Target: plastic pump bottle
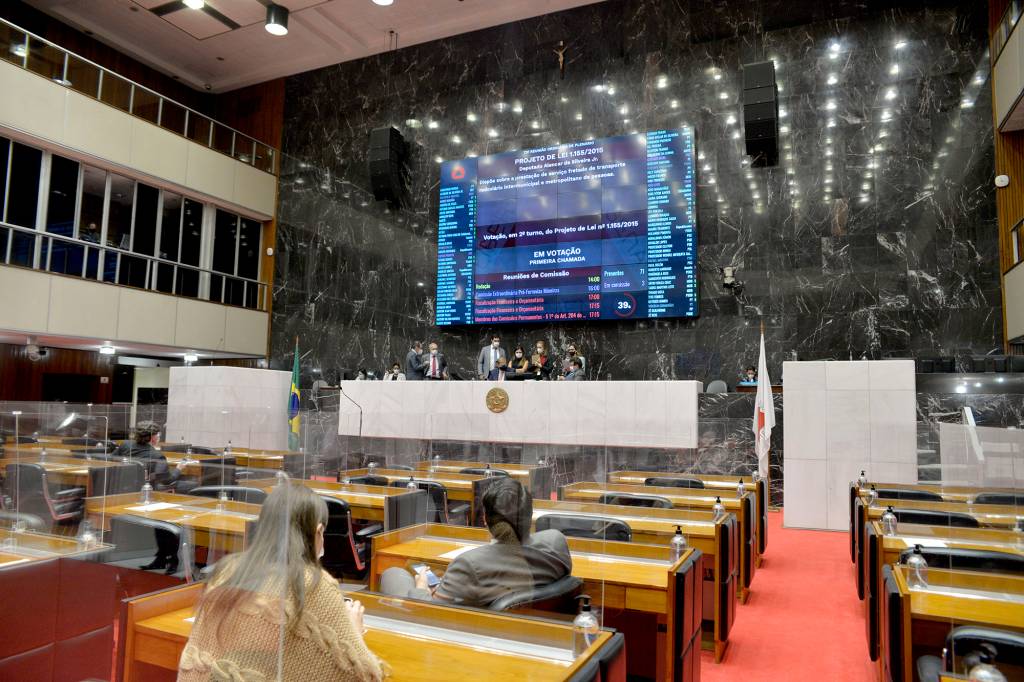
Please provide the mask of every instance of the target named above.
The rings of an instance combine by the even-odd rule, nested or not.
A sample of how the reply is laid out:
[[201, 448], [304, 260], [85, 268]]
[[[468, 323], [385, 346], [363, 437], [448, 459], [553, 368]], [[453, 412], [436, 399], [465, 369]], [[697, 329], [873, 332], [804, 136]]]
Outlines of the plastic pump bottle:
[[892, 536], [896, 534], [897, 524], [897, 518], [893, 511], [893, 507], [889, 506], [881, 518], [881, 522], [884, 536]]
[[145, 482], [141, 489], [141, 495], [140, 500], [142, 504], [150, 504], [151, 496], [153, 489], [152, 485], [148, 482]]
[[688, 544], [685, 537], [682, 532], [680, 525], [676, 525], [675, 533], [670, 542], [671, 556], [671, 560], [673, 563], [679, 560], [687, 548]]
[[577, 597], [580, 602], [580, 611], [573, 621], [573, 646], [574, 656], [578, 657], [583, 654], [596, 639], [599, 633], [600, 627], [598, 622], [591, 610], [591, 598], [584, 594]]

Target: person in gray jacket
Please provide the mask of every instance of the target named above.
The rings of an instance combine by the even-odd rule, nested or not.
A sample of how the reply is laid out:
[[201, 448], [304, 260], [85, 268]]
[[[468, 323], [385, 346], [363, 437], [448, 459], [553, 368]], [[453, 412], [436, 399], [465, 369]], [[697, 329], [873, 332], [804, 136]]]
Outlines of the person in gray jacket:
[[478, 356], [477, 369], [478, 378], [482, 380], [487, 379], [491, 371], [496, 368], [498, 359], [508, 357], [504, 348], [501, 347], [500, 338], [497, 334], [493, 334], [489, 345], [483, 347]]
[[419, 341], [414, 341], [411, 348], [407, 354], [406, 359], [406, 364], [405, 375], [407, 380], [424, 380], [424, 374], [420, 367], [421, 363], [422, 345]]
[[452, 602], [460, 605], [486, 607], [508, 593], [516, 593], [548, 585], [572, 573], [572, 559], [565, 536], [559, 531], [551, 529], [531, 534], [533, 508], [531, 495], [519, 481], [508, 477], [495, 478], [482, 497], [484, 519], [494, 541], [462, 553], [454, 559], [437, 585], [431, 591], [426, 573], [418, 573], [415, 578], [403, 568], [393, 567], [385, 570], [381, 578], [381, 591], [388, 595]]

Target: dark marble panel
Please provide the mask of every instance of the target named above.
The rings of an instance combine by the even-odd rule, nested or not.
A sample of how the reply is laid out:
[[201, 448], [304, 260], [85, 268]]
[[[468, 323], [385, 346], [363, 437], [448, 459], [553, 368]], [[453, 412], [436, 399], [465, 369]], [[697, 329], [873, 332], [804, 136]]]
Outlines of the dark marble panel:
[[[748, 2], [614, 0], [427, 43], [290, 77], [287, 85], [272, 332], [272, 365], [288, 368], [293, 339], [299, 335], [306, 376], [388, 366], [415, 337], [437, 339], [455, 370], [469, 377], [477, 351], [491, 329], [433, 327], [438, 160], [681, 125], [694, 126], [698, 148], [699, 319], [502, 327], [506, 345], [546, 338], [558, 355], [574, 342], [588, 359], [591, 379], [727, 379], [755, 359], [761, 321], [765, 322], [769, 369], [778, 378], [783, 360], [981, 355], [1002, 347], [985, 6], [968, 0], [884, 3], [759, 0]], [[779, 166], [750, 169], [742, 141], [742, 63], [775, 59], [782, 108]], [[368, 132], [386, 125], [396, 126], [411, 144], [409, 202], [400, 210], [372, 201], [366, 169]], [[719, 267], [733, 266], [746, 287], [740, 297], [722, 289]], [[715, 436], [740, 442], [728, 416]], [[564, 75], [554, 52], [560, 40], [567, 44]], [[735, 468], [740, 462], [733, 447], [725, 459]]]

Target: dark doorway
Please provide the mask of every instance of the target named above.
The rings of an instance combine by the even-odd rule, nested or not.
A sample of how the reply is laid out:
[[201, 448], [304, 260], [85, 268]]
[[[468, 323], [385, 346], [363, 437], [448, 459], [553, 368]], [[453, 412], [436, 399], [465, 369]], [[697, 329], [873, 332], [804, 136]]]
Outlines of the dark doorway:
[[42, 373], [42, 401], [65, 401], [71, 403], [82, 403], [97, 402], [100, 377], [96, 375], [53, 373]]

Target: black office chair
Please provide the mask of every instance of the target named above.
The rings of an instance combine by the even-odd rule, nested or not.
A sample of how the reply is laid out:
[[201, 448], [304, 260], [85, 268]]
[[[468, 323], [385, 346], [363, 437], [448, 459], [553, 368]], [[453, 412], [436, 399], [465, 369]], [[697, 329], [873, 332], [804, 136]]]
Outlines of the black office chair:
[[513, 611], [519, 613], [532, 613], [540, 612], [547, 613], [574, 614], [577, 610], [576, 597], [583, 587], [583, 579], [570, 575], [566, 575], [550, 584], [518, 592], [509, 592], [491, 603], [488, 608], [494, 611]]
[[[976, 571], [980, 572], [1016, 575], [1024, 575], [1024, 556], [996, 551], [943, 547], [920, 547], [920, 551], [929, 567], [933, 568]], [[900, 563], [905, 563], [906, 559], [914, 553], [915, 549], [907, 549], [901, 552], [899, 559]]]
[[505, 477], [509, 477], [510, 475], [506, 470], [489, 468], [467, 467], [469, 468], [464, 468], [459, 471], [460, 474], [464, 474], [482, 476]]
[[894, 508], [892, 510], [899, 523], [953, 527], [978, 528], [980, 524], [976, 518], [966, 513], [960, 512], [945, 512], [937, 511], [904, 509]]
[[664, 487], [674, 487], [700, 489], [706, 488], [704, 482], [698, 479], [689, 478], [667, 477], [650, 477], [645, 479], [644, 484], [649, 486]]
[[672, 502], [668, 499], [660, 496], [640, 494], [610, 492], [602, 495], [599, 501], [602, 504], [669, 509], [673, 507]]
[[[222, 457], [217, 459], [199, 460], [200, 468], [199, 486], [233, 486], [237, 483], [236, 469], [236, 457]], [[266, 473], [268, 477], [273, 474], [268, 470]]]
[[1013, 506], [1024, 506], [1024, 493], [1014, 494], [1016, 493], [1006, 493], [993, 492], [989, 493], [981, 493], [974, 497], [973, 503], [978, 504], [1002, 505]]
[[[164, 521], [127, 514], [119, 514], [110, 517], [110, 532], [107, 541], [115, 547], [102, 555], [101, 560], [105, 563], [122, 567], [156, 571], [166, 573], [167, 567], [175, 568], [173, 575], [185, 577], [184, 572], [192, 566], [191, 543], [182, 543], [186, 536], [181, 526]], [[160, 562], [152, 568], [147, 567], [158, 557], [167, 563]], [[183, 551], [190, 553], [184, 562], [180, 560]]]
[[633, 540], [630, 525], [616, 518], [592, 514], [543, 514], [536, 519], [535, 527], [538, 532], [549, 529], [555, 529], [570, 537], [627, 542]]
[[129, 462], [113, 466], [89, 468], [89, 488], [92, 496], [100, 496], [136, 492], [140, 491], [146, 480], [146, 473], [144, 465], [139, 462]]
[[[428, 493], [428, 499], [427, 518], [428, 522], [441, 523], [456, 525], [469, 525], [469, 504], [464, 502], [452, 503], [448, 501], [447, 489], [444, 485], [435, 481], [421, 480], [415, 480], [417, 487]], [[391, 483], [392, 487], [404, 487], [408, 486], [408, 480], [396, 480]]]
[[[349, 483], [356, 484], [387, 487], [389, 484], [389, 480], [387, 477], [375, 475], [364, 475], [360, 476], [349, 478]], [[344, 478], [339, 472], [339, 482]]]
[[11, 506], [21, 512], [39, 517], [50, 527], [72, 525], [82, 518], [85, 488], [73, 488], [62, 490], [51, 490], [48, 482], [45, 468], [37, 463], [11, 463], [6, 466], [6, 477], [4, 481], [4, 493], [11, 501]]
[[1021, 679], [1020, 674], [1024, 672], [1024, 634], [977, 626], [960, 626], [951, 630], [947, 636], [942, 658], [935, 656], [922, 656], [917, 659], [916, 666], [920, 682], [938, 682], [943, 672], [961, 675], [966, 675], [971, 667], [979, 662], [979, 654], [983, 652], [989, 655], [992, 663], [1009, 679]]
[[327, 505], [329, 514], [327, 526], [324, 532], [324, 555], [320, 561], [326, 570], [339, 580], [345, 574], [361, 578], [365, 576], [370, 563], [371, 536], [384, 531], [382, 524], [373, 524], [356, 530], [353, 525], [350, 507], [346, 501], [335, 497], [321, 496]]
[[231, 500], [256, 504], [261, 504], [265, 501], [267, 494], [264, 490], [260, 489], [241, 486], [229, 485], [213, 485], [211, 486], [201, 486], [190, 490], [187, 494], [195, 496], [201, 496], [211, 498], [219, 498], [221, 492], [226, 492]]
[[877, 495], [878, 499], [894, 499], [908, 501], [908, 500], [941, 502], [945, 499], [939, 494], [931, 491], [912, 489], [882, 488], [876, 488]]

